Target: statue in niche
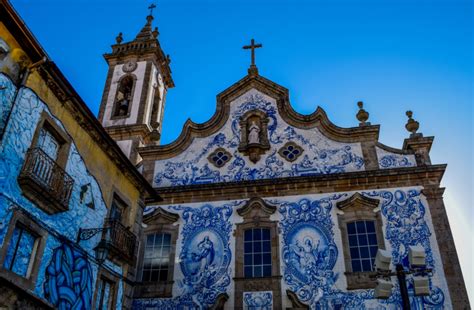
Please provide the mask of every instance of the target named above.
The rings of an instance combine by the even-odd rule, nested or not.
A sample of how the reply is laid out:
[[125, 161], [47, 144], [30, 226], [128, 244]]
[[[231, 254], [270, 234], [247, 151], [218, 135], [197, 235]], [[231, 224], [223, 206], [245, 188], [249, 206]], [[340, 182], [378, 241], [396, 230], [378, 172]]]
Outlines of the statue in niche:
[[253, 119], [249, 128], [248, 139], [248, 144], [256, 144], [260, 143], [260, 129], [258, 125], [256, 123]]
[[241, 138], [239, 146], [239, 151], [248, 156], [253, 163], [257, 163], [260, 159], [260, 156], [270, 149], [268, 137], [268, 125], [269, 119], [265, 112], [255, 109], [257, 110], [251, 110], [245, 113], [240, 119]]

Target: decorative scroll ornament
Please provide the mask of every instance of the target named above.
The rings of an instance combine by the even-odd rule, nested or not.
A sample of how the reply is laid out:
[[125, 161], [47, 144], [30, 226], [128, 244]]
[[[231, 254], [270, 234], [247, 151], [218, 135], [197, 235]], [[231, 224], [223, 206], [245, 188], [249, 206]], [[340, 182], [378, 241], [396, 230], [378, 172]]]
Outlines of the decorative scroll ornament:
[[179, 256], [181, 271], [185, 278], [177, 284], [182, 290], [182, 298], [181, 305], [183, 302], [189, 305], [199, 306], [202, 309], [208, 308], [214, 304], [220, 294], [225, 293], [231, 282], [229, 265], [230, 265], [232, 254], [230, 248], [230, 237], [232, 226], [229, 220], [234, 208], [237, 203], [224, 205], [220, 207], [214, 207], [210, 205], [205, 205], [199, 208], [192, 207], [176, 206], [172, 207], [173, 210], [182, 211], [182, 217], [185, 223], [181, 233], [183, 237], [182, 246], [182, 250]]
[[280, 226], [285, 246], [283, 248], [284, 272], [284, 279], [291, 290], [295, 292], [298, 298], [304, 303], [315, 304], [324, 296], [329, 294], [338, 277], [332, 270], [336, 262], [338, 251], [334, 240], [333, 223], [331, 219], [331, 211], [334, 201], [342, 197], [342, 193], [324, 199], [313, 201], [303, 199], [297, 202], [282, 203], [279, 208], [282, 219]]
[[273, 291], [257, 291], [255, 292], [243, 292], [243, 306], [244, 310], [258, 309], [265, 310], [273, 310]]

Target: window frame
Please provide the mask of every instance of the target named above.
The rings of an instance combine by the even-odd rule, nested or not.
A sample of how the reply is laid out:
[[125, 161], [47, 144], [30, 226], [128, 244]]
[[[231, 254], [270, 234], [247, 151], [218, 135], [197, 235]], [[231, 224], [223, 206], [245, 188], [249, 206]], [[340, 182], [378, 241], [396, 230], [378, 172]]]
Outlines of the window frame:
[[374, 288], [376, 286], [376, 282], [374, 278], [370, 278], [376, 273], [373, 271], [361, 271], [355, 272], [352, 268], [352, 258], [350, 254], [349, 238], [346, 224], [359, 221], [373, 221], [375, 226], [375, 230], [377, 241], [378, 249], [385, 249], [383, 230], [383, 224], [378, 199], [369, 198], [364, 196], [359, 193], [356, 193], [344, 201], [337, 202], [338, 214], [338, 222], [341, 235], [343, 253], [345, 268], [345, 274], [347, 282], [347, 290]]
[[[46, 240], [48, 235], [46, 230], [39, 225], [26, 215], [20, 210], [15, 210], [10, 221], [6, 235], [2, 246], [0, 249], [0, 275], [10, 281], [15, 283], [22, 288], [26, 290], [32, 290], [35, 286], [42, 258], [46, 244]], [[19, 226], [31, 234], [36, 237], [35, 242], [36, 245], [31, 254], [30, 261], [26, 277], [20, 275], [9, 269], [3, 267], [3, 266], [15, 228]]]
[[[69, 210], [69, 201], [71, 197], [69, 196], [67, 202], [59, 202], [57, 198], [58, 195], [53, 195], [49, 193], [45, 195], [40, 195], [41, 192], [44, 192], [44, 187], [38, 182], [30, 176], [28, 171], [24, 174], [26, 167], [29, 165], [27, 152], [23, 160], [23, 165], [17, 179], [24, 196], [34, 203], [38, 208], [49, 214], [54, 214]], [[61, 128], [47, 112], [43, 110], [38, 121], [28, 152], [39, 147], [37, 146], [40, 136], [42, 130], [47, 130], [59, 144], [56, 160], [51, 159], [55, 164], [61, 168], [71, 181], [74, 182], [73, 178], [66, 173], [66, 168], [72, 142], [72, 140], [62, 127]], [[74, 189], [73, 184], [70, 189], [68, 189], [70, 195]]]
[[[171, 262], [171, 257], [172, 239], [172, 233], [161, 231], [151, 231], [145, 234], [144, 233], [143, 244], [144, 248], [143, 257], [143, 263], [140, 270], [140, 276], [142, 283], [165, 283], [169, 281], [171, 269], [170, 270]], [[169, 248], [167, 269], [167, 273], [166, 280], [161, 280], [161, 273], [163, 270], [161, 267], [158, 271], [158, 280], [145, 280], [143, 279], [145, 271], [145, 256], [147, 248], [148, 240], [148, 236], [153, 235], [155, 239], [157, 235], [162, 235], [164, 240], [164, 236], [167, 235], [169, 236]], [[162, 250], [164, 246], [163, 241], [159, 247]], [[154, 238], [154, 244], [153, 249], [155, 249], [156, 243]], [[150, 269], [149, 271], [150, 273], [154, 270]], [[161, 259], [165, 256], [160, 256]], [[150, 275], [149, 279], [151, 278], [151, 274]]]
[[[272, 277], [272, 271], [271, 269], [273, 264], [271, 258], [272, 251], [271, 238], [271, 229], [267, 227], [253, 227], [251, 228], [247, 228], [243, 231], [244, 239], [244, 261], [243, 265], [244, 271], [244, 278], [248, 279], [259, 278]], [[265, 275], [265, 268], [269, 264], [265, 264], [263, 257], [266, 254], [270, 254], [270, 275]], [[254, 239], [254, 230], [258, 229], [261, 231], [261, 236], [259, 240]], [[252, 259], [252, 263], [249, 265], [246, 264], [246, 256], [251, 254]], [[255, 276], [255, 267], [260, 267], [262, 276]], [[252, 268], [252, 276], [247, 276], [245, 271], [246, 267]], [[263, 242], [268, 242], [269, 246], [269, 252], [263, 250]], [[258, 264], [254, 262], [255, 256], [261, 254], [261, 262]], [[269, 240], [264, 240], [263, 234], [263, 230], [268, 231], [269, 236]], [[262, 247], [259, 252], [255, 250], [255, 244], [259, 241]], [[245, 237], [248, 231], [252, 231], [251, 232], [252, 237], [250, 241], [247, 241]], [[251, 244], [251, 252], [249, 253], [246, 252], [246, 246], [247, 242]]]
[[[242, 222], [236, 224], [235, 234], [235, 275], [234, 279], [235, 305], [243, 305], [243, 292], [256, 291], [272, 291], [273, 295], [273, 304], [275, 309], [282, 309], [282, 300], [280, 260], [280, 243], [278, 229], [278, 222], [270, 219], [270, 216], [276, 212], [276, 206], [270, 205], [260, 198], [252, 198], [242, 207], [237, 209], [237, 213], [243, 218]], [[245, 231], [254, 228], [266, 228], [270, 230], [271, 260], [271, 275], [264, 277], [256, 277], [246, 278], [244, 272], [244, 245]]]
[[[174, 275], [176, 252], [176, 245], [179, 234], [179, 225], [176, 224], [179, 219], [179, 215], [167, 211], [159, 207], [156, 210], [144, 217], [143, 222], [146, 226], [142, 231], [139, 239], [140, 241], [138, 255], [139, 259], [137, 265], [137, 282], [135, 288], [134, 297], [137, 298], [168, 298], [172, 297], [172, 290], [174, 282]], [[171, 234], [169, 258], [168, 273], [166, 281], [143, 281], [143, 275], [144, 255], [146, 244], [146, 239], [149, 234], [154, 234], [156, 233]]]
[[111, 273], [104, 268], [100, 267], [97, 274], [97, 278], [94, 291], [93, 303], [92, 304], [94, 309], [98, 310], [96, 306], [97, 306], [98, 298], [101, 298], [102, 295], [99, 292], [100, 289], [102, 292], [102, 287], [101, 282], [107, 282], [111, 284], [112, 295], [109, 291], [109, 303], [107, 309], [115, 309], [116, 307], [118, 292], [118, 285], [119, 279]]
[[55, 161], [64, 171], [66, 167], [72, 140], [66, 133], [54, 120], [46, 111], [42, 111], [39, 122], [37, 124], [30, 148], [31, 149], [37, 147], [37, 144], [40, 137], [41, 130], [44, 129], [48, 131], [59, 143], [58, 154]]
[[[375, 220], [362, 219], [362, 220], [358, 219], [358, 220], [351, 221], [346, 223], [346, 226], [348, 238], [349, 253], [351, 264], [351, 268], [352, 272], [370, 272], [374, 271], [373, 268], [376, 253], [371, 257], [371, 248], [375, 246], [379, 247], [377, 233], [376, 228], [377, 224]], [[369, 260], [374, 261], [370, 265], [370, 270], [366, 270], [354, 271], [353, 261], [360, 261], [360, 268], [364, 270], [363, 260]], [[367, 244], [362, 246], [359, 242], [359, 236], [365, 235], [367, 237], [372, 234], [375, 234], [376, 241], [375, 244], [371, 244], [369, 238], [367, 238]], [[362, 247], [367, 247], [369, 257], [367, 258], [362, 257], [361, 250]], [[354, 224], [356, 230], [355, 234], [350, 234], [348, 229], [349, 224]], [[363, 222], [365, 227], [366, 232], [358, 232], [358, 224]], [[367, 228], [367, 223], [373, 223], [374, 227], [373, 232], [368, 233]], [[356, 236], [357, 244], [354, 246], [351, 245], [350, 236]], [[351, 250], [355, 248], [358, 250], [359, 257], [353, 257]]]
[[110, 201], [109, 206], [110, 206], [107, 213], [107, 219], [112, 219], [111, 215], [114, 204], [117, 204], [121, 209], [122, 207], [122, 212], [121, 217], [119, 221], [122, 224], [126, 226], [128, 225], [129, 215], [130, 209], [132, 205], [130, 200], [128, 199], [123, 195], [121, 193], [114, 185], [113, 187], [112, 194], [109, 201]]

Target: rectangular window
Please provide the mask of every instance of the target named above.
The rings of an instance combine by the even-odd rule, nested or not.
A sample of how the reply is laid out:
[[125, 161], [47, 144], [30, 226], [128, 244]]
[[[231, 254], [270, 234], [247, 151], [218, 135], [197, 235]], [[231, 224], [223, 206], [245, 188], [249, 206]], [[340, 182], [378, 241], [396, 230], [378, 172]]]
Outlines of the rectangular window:
[[125, 209], [127, 205], [116, 195], [115, 194], [112, 202], [111, 209], [109, 217], [112, 220], [116, 220], [120, 222], [122, 222], [123, 217]]
[[38, 244], [37, 240], [38, 240], [37, 236], [30, 232], [21, 225], [17, 225], [14, 229], [9, 244], [4, 262], [3, 267], [25, 278], [30, 276]]
[[154, 233], [146, 235], [146, 245], [144, 255], [143, 263], [142, 282], [148, 282], [167, 281], [169, 272], [171, 245], [171, 235], [166, 233]]
[[40, 130], [37, 143], [37, 147], [38, 147], [49, 156], [49, 157], [55, 161], [57, 160], [60, 144], [50, 131], [43, 127]]
[[245, 230], [244, 235], [244, 274], [245, 278], [266, 277], [271, 276], [271, 269], [272, 265], [271, 254], [271, 250], [270, 229], [264, 228], [255, 228], [253, 229]]
[[102, 278], [99, 283], [97, 299], [96, 300], [96, 309], [99, 310], [107, 310], [112, 309], [113, 305], [114, 292], [115, 286], [114, 282], [111, 281], [105, 278]]
[[355, 221], [347, 224], [348, 238], [352, 269], [353, 272], [360, 272], [373, 271], [374, 262], [378, 247], [378, 245], [374, 221]]

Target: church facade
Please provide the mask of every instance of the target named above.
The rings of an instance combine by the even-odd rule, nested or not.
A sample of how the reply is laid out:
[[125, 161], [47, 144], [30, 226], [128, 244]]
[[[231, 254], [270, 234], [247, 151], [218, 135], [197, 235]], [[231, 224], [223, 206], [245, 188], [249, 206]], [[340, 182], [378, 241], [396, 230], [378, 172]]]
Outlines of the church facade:
[[[82, 309], [400, 309], [404, 303], [396, 277], [391, 278], [393, 286], [387, 299], [379, 299], [376, 293], [377, 275], [374, 265], [378, 249], [389, 252], [392, 270], [398, 264], [410, 270], [410, 247], [421, 248], [426, 256], [428, 291], [422, 297], [415, 293], [414, 276], [407, 275], [408, 301], [412, 309], [469, 309], [469, 303], [443, 200], [444, 187], [439, 186], [447, 165], [431, 163], [429, 152], [434, 139], [419, 133], [419, 125], [408, 110], [407, 133], [402, 149], [391, 148], [378, 141], [380, 126], [368, 123], [369, 115], [360, 101], [354, 128], [341, 128], [330, 121], [322, 108], [309, 115], [302, 115], [293, 110], [287, 89], [261, 76], [255, 64], [255, 48], [262, 47], [251, 40], [252, 61], [246, 76], [217, 95], [216, 113], [202, 125], [187, 120], [180, 136], [170, 144], [160, 145], [167, 91], [174, 86], [170, 68], [170, 57], [165, 54], [158, 40], [159, 32], [152, 25], [153, 17], [149, 14], [145, 25], [133, 40], [125, 42], [121, 32], [105, 57], [109, 67], [97, 122], [78, 117], [68, 117], [71, 88], [61, 104], [60, 86], [64, 86], [64, 80], [48, 83], [57, 72], [41, 62], [24, 84], [15, 80], [14, 72], [22, 72], [19, 61], [2, 69], [2, 137], [0, 141], [1, 171], [0, 279], [31, 279], [29, 286], [19, 286], [11, 291], [32, 295], [31, 302], [42, 306], [65, 309], [76, 303]], [[29, 195], [21, 176], [30, 150], [38, 148], [49, 156], [50, 149], [36, 147], [43, 120], [51, 123], [47, 129], [65, 133], [70, 148], [57, 156], [74, 183], [67, 199], [68, 208], [50, 210], [41, 198], [44, 194]], [[16, 227], [25, 228], [34, 219], [35, 236], [53, 236], [50, 241], [33, 245], [47, 254], [24, 274], [15, 273], [8, 257]], [[128, 257], [110, 251], [103, 262], [90, 253], [100, 244], [111, 241], [109, 222], [111, 218], [125, 228], [116, 235], [134, 236]], [[9, 52], [16, 43], [6, 21], [0, 29]], [[105, 231], [81, 242], [81, 230], [104, 227]], [[69, 277], [74, 284], [78, 274], [87, 274], [84, 284], [70, 285], [63, 279]], [[15, 225], [17, 209], [26, 215], [25, 224]], [[123, 216], [117, 219], [114, 196], [123, 207]], [[93, 151], [85, 148], [84, 137], [96, 144]], [[94, 134], [78, 133], [77, 128], [94, 128]], [[13, 96], [19, 88], [22, 96]]]

